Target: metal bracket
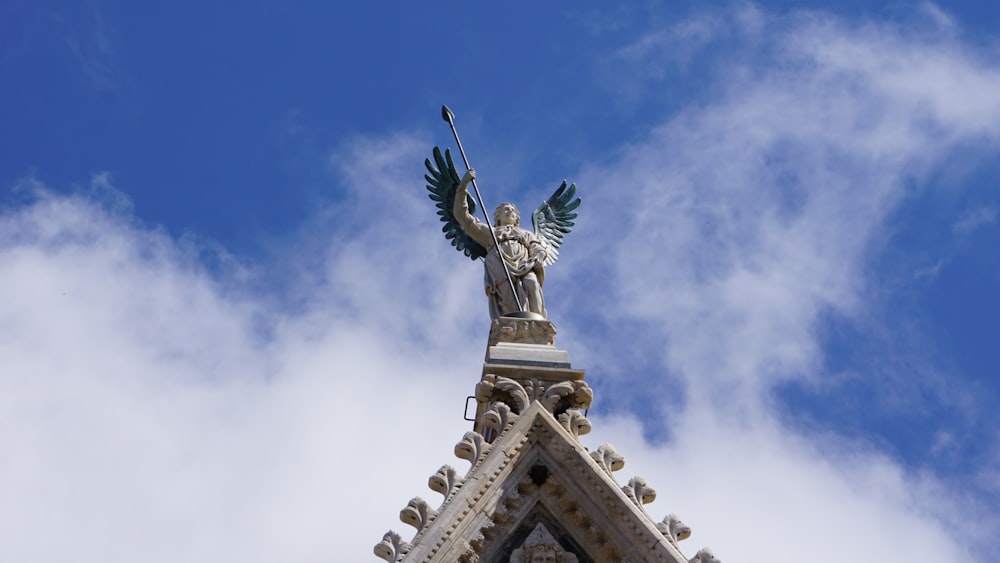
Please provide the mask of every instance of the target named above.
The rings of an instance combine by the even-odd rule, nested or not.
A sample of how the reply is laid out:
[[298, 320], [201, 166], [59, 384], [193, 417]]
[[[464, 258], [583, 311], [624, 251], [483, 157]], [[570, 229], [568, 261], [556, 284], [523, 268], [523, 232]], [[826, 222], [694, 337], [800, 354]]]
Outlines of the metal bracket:
[[469, 402], [471, 399], [475, 399], [475, 396], [468, 396], [465, 405], [465, 409], [463, 415], [464, 420], [469, 421], [475, 421], [475, 414], [470, 418], [468, 414], [469, 412]]

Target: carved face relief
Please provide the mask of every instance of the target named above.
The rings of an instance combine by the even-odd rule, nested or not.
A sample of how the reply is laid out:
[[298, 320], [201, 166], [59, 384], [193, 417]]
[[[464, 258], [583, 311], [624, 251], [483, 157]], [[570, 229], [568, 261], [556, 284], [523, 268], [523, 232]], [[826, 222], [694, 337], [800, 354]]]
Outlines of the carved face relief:
[[571, 553], [566, 552], [552, 536], [543, 524], [539, 523], [521, 546], [513, 552], [510, 559], [510, 563], [577, 563], [577, 557]]
[[531, 554], [528, 563], [557, 563], [556, 555], [553, 550], [545, 549], [535, 549]]

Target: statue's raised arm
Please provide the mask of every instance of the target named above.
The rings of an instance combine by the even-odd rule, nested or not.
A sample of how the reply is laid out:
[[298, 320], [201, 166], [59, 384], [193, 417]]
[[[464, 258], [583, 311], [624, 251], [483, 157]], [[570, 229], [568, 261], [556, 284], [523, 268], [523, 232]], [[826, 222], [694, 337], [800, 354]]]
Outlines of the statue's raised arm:
[[468, 185], [475, 177], [475, 169], [469, 169], [459, 184], [453, 207], [453, 216], [468, 236], [488, 250], [494, 246], [493, 237], [490, 232], [490, 227], [476, 218], [470, 209], [470, 204], [473, 200], [468, 193]]
[[542, 290], [545, 274], [544, 268], [556, 261], [563, 236], [570, 232], [581, 199], [575, 197], [576, 187], [565, 183], [532, 214], [533, 232], [520, 227], [520, 213], [512, 203], [501, 203], [494, 213], [492, 227], [475, 217], [476, 205], [466, 188], [476, 175], [471, 168], [460, 181], [448, 150], [442, 155], [440, 149], [435, 147], [433, 165], [429, 159], [424, 162], [430, 174], [425, 176], [430, 198], [435, 201], [439, 216], [445, 224], [442, 230], [455, 247], [471, 258], [484, 258], [485, 266], [484, 282], [491, 318], [520, 313], [533, 313], [539, 318], [547, 318]]

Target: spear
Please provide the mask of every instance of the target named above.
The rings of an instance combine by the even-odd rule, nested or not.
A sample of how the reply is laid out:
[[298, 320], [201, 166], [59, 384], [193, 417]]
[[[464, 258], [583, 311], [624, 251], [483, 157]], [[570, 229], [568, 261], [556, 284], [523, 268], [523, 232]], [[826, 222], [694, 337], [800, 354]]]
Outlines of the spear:
[[[505, 273], [507, 280], [510, 285], [515, 302], [519, 311], [523, 311], [523, 309], [511, 276], [508, 266], [499, 246], [499, 243], [487, 212], [486, 207], [474, 177], [472, 183], [478, 203], [482, 212], [487, 226], [489, 226], [492, 238]], [[446, 105], [442, 105], [442, 117], [449, 125], [454, 136], [464, 163], [467, 169], [471, 169], [470, 165], [458, 135], [454, 122], [454, 114]]]

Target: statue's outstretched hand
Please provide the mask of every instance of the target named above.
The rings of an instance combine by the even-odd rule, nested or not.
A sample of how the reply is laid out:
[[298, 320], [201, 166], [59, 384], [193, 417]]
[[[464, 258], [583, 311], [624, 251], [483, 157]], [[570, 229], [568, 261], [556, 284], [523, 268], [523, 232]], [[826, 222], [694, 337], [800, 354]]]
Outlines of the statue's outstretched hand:
[[464, 187], [473, 180], [475, 179], [476, 175], [475, 170], [470, 168], [465, 174], [461, 181], [461, 187]]

